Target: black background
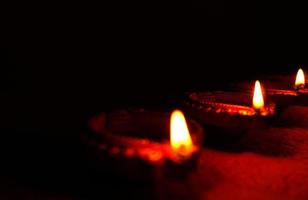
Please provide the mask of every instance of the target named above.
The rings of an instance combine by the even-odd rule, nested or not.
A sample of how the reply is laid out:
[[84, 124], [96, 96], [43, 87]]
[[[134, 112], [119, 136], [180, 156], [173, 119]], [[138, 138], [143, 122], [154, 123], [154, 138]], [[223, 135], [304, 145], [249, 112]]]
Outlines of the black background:
[[7, 25], [3, 29], [4, 35], [4, 47], [2, 51], [1, 89], [3, 93], [36, 96], [46, 95], [55, 98], [71, 98], [78, 102], [77, 97], [93, 99], [101, 98], [98, 101], [117, 101], [120, 97], [130, 101], [149, 99], [166, 94], [196, 89], [202, 87], [207, 87], [214, 82], [243, 79], [255, 76], [259, 74], [292, 71], [297, 68], [298, 64], [304, 64], [307, 51], [305, 47], [306, 42], [305, 19], [302, 5], [298, 3], [263, 4], [250, 1], [241, 1], [227, 2], [223, 0], [211, 1], [195, 1], [187, 5], [174, 5], [173, 9], [165, 9], [158, 9], [159, 5], [145, 5], [145, 10], [133, 5], [76, 5], [42, 5], [43, 9], [24, 8], [22, 4], [3, 18]]
[[273, 4], [250, 1], [198, 0], [188, 4], [173, 4], [117, 3], [113, 5], [67, 4], [36, 4], [16, 5], [2, 16], [3, 21], [0, 57], [0, 84], [1, 120], [0, 125], [2, 134], [1, 145], [3, 156], [3, 182], [4, 188], [3, 196], [10, 195], [26, 190], [17, 188], [30, 188], [35, 191], [51, 191], [55, 193], [62, 191], [76, 191], [76, 185], [68, 190], [67, 186], [80, 179], [80, 168], [78, 139], [81, 126], [92, 113], [115, 108], [124, 108], [132, 106], [150, 107], [154, 106], [171, 108], [167, 102], [188, 91], [221, 89], [232, 81], [257, 78], [262, 75], [295, 72], [299, 64], [305, 65], [307, 54], [307, 41], [305, 7], [299, 2]]

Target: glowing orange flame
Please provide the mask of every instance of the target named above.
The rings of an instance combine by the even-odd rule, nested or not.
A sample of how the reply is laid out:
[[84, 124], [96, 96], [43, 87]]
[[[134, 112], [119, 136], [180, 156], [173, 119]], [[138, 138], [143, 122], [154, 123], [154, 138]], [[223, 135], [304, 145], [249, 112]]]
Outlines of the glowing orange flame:
[[186, 122], [185, 118], [182, 112], [178, 110], [174, 110], [171, 115], [170, 128], [170, 143], [173, 150], [177, 155], [186, 157], [191, 155], [193, 151], [193, 145], [192, 141]]
[[259, 81], [257, 80], [255, 83], [255, 85], [253, 97], [253, 107], [257, 110], [259, 110], [263, 108], [264, 107], [264, 103], [262, 91], [261, 86]]
[[295, 87], [296, 89], [303, 88], [304, 88], [305, 84], [305, 80], [304, 73], [302, 69], [299, 69], [296, 76]]

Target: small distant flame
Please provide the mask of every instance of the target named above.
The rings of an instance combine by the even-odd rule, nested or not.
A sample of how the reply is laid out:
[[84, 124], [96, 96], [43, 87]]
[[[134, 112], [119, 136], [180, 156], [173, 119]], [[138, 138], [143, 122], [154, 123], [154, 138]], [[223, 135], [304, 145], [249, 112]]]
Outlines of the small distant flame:
[[171, 115], [170, 128], [170, 143], [173, 151], [178, 155], [182, 157], [188, 157], [192, 154], [193, 150], [193, 145], [192, 141], [186, 122], [185, 118], [182, 112], [178, 110], [174, 110]]
[[299, 69], [296, 76], [295, 87], [297, 89], [304, 88], [305, 84], [305, 80], [304, 73], [302, 69]]
[[259, 110], [263, 109], [264, 107], [264, 103], [262, 91], [261, 86], [259, 81], [257, 80], [255, 83], [253, 98], [253, 105], [254, 109]]

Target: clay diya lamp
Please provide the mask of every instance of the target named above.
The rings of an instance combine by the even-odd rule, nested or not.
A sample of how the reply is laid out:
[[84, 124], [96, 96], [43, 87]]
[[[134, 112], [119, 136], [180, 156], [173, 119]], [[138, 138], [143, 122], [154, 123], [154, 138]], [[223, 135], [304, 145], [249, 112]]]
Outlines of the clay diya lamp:
[[253, 94], [245, 92], [209, 92], [193, 93], [189, 94], [188, 99], [185, 103], [185, 110], [189, 116], [193, 117], [206, 127], [207, 133], [205, 140], [209, 145], [224, 144], [232, 144], [232, 141], [236, 140], [246, 132], [252, 129], [265, 129], [274, 120], [276, 109], [275, 104], [271, 103], [265, 104], [263, 90], [259, 81], [256, 81]]
[[[272, 76], [268, 77], [263, 80], [263, 84], [265, 85], [266, 89], [267, 98], [272, 101], [276, 103], [277, 107], [280, 107], [280, 109], [293, 105], [308, 105], [308, 90], [305, 85], [306, 80], [305, 79], [304, 71], [300, 68], [297, 73], [294, 80], [292, 76]], [[234, 88], [237, 88], [237, 90], [245, 90], [249, 91], [250, 86], [250, 82], [242, 82], [234, 85]]]
[[179, 178], [189, 173], [194, 169], [200, 150], [200, 145], [203, 135], [203, 127], [194, 121], [189, 119], [186, 121], [182, 112], [176, 109], [171, 115], [167, 113], [138, 110], [133, 111], [121, 111], [106, 113], [102, 113], [90, 119], [81, 136], [83, 142], [86, 150], [88, 159], [91, 165], [96, 167], [98, 171], [132, 180], [141, 181], [151, 181], [164, 177], [172, 177]]
[[268, 87], [267, 91], [266, 91], [270, 99], [271, 99], [276, 102], [278, 106], [285, 107], [287, 107], [291, 105], [308, 105], [308, 90], [305, 86], [305, 77], [304, 73], [302, 69], [299, 69], [297, 73], [295, 81], [293, 85], [293, 87], [291, 83], [289, 87], [280, 87], [279, 89], [270, 87]]

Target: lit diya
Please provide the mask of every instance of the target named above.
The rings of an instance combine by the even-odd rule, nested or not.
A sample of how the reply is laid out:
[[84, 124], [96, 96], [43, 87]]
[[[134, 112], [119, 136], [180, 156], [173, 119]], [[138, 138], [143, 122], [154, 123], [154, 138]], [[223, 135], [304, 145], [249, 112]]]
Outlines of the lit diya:
[[190, 120], [186, 121], [182, 112], [178, 110], [174, 111], [171, 116], [165, 113], [139, 110], [137, 111], [122, 111], [107, 113], [102, 113], [92, 118], [82, 135], [82, 140], [86, 145], [90, 161], [94, 161], [94, 165], [101, 171], [136, 180], [152, 180], [156, 178], [152, 176], [162, 176], [165, 172], [169, 176], [179, 176], [193, 169], [199, 150], [199, 144], [203, 136], [203, 129], [197, 122]]
[[[308, 90], [305, 85], [305, 78], [304, 71], [300, 68], [297, 73], [294, 80], [293, 77], [280, 75], [267, 77], [262, 80], [263, 84], [266, 86], [266, 90], [267, 98], [275, 103], [279, 107], [287, 107], [291, 105], [308, 105]], [[251, 82], [241, 82], [233, 85], [233, 89], [234, 88], [238, 90], [250, 91], [251, 86], [250, 88]]]
[[207, 128], [208, 132], [206, 142], [207, 140], [210, 144], [221, 143], [232, 143], [231, 140], [237, 138], [245, 132], [251, 129], [259, 129], [266, 128], [269, 121], [272, 121], [275, 115], [275, 104], [270, 104], [272, 103], [265, 104], [264, 96], [260, 82], [256, 80], [253, 94], [236, 92], [213, 92], [193, 93], [189, 94], [188, 99], [185, 103], [186, 112], [195, 118]]
[[[278, 88], [280, 89], [275, 89], [278, 87], [272, 88], [270, 87], [270, 83], [267, 92], [267, 93], [271, 99], [281, 106], [298, 105], [307, 105], [308, 103], [308, 89], [305, 88], [305, 77], [304, 73], [302, 69], [299, 69], [296, 76], [295, 82], [293, 86]], [[281, 79], [284, 80], [286, 79]]]

